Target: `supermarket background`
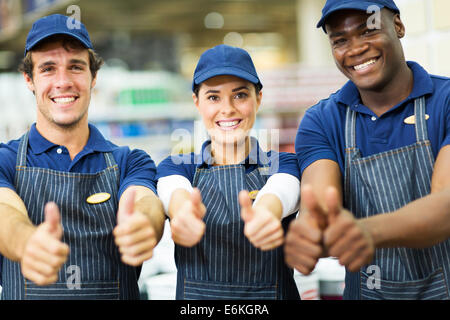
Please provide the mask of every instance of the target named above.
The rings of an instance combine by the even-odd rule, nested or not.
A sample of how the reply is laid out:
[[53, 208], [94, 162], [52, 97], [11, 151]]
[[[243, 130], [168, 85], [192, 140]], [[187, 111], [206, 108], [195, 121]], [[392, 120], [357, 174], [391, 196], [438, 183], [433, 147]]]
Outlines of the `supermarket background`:
[[[223, 43], [244, 48], [250, 52], [264, 86], [263, 100], [253, 132], [259, 138], [267, 141], [267, 146], [292, 153], [296, 130], [305, 110], [338, 89], [346, 80], [338, 71], [331, 56], [327, 38], [320, 29], [314, 28], [326, 0], [70, 0], [0, 0], [0, 142], [6, 142], [22, 135], [35, 120], [35, 102], [17, 68], [22, 57], [26, 36], [33, 22], [46, 14], [59, 13], [71, 16], [78, 13], [88, 30], [96, 50], [107, 62], [99, 72], [90, 107], [90, 121], [99, 128], [106, 138], [120, 145], [127, 145], [147, 151], [157, 163], [172, 152], [198, 150], [206, 135], [192, 102], [190, 84], [195, 66], [201, 53], [208, 48]], [[417, 61], [431, 73], [450, 76], [450, 0], [397, 0], [407, 32], [403, 42], [407, 59]], [[144, 264], [140, 280], [141, 296], [146, 299], [173, 299], [176, 273], [169, 227], [167, 224], [165, 235], [155, 251], [154, 258]], [[339, 297], [343, 289], [343, 270], [334, 259], [321, 259], [315, 271], [308, 277], [295, 273], [303, 299]]]

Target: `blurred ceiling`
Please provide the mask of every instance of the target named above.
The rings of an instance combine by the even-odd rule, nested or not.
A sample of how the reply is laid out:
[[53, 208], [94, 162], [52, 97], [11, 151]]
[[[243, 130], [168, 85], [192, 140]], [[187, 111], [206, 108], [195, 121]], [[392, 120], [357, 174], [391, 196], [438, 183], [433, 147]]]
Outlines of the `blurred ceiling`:
[[[70, 15], [66, 10], [71, 3], [81, 7], [81, 20], [89, 30], [94, 43], [115, 34], [171, 36], [172, 35], [185, 35], [189, 37], [188, 46], [197, 47], [207, 47], [222, 42], [224, 36], [229, 32], [250, 33], [277, 33], [283, 35], [289, 43], [296, 38], [296, 0], [80, 0], [76, 1], [67, 1], [64, 5], [42, 14], [58, 13]], [[24, 21], [23, 26], [14, 36], [0, 43], [0, 50], [22, 51], [27, 33], [33, 21], [38, 17], [34, 16], [30, 21]], [[205, 19], [208, 14], [213, 12], [218, 13], [222, 16], [223, 24], [222, 28], [206, 28]]]

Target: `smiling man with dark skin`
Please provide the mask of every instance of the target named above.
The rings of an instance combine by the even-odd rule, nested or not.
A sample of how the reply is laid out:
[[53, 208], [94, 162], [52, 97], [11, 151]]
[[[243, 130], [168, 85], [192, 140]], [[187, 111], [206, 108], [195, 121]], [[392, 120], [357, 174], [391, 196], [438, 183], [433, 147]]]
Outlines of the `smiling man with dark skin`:
[[[318, 27], [322, 27], [328, 36], [337, 68], [350, 80], [339, 91], [309, 109], [300, 124], [296, 140], [296, 151], [302, 175], [301, 209], [299, 217], [290, 225], [285, 244], [286, 263], [305, 274], [311, 273], [320, 257], [330, 256], [337, 257], [346, 268], [345, 299], [449, 299], [450, 281], [450, 82], [448, 78], [428, 74], [418, 63], [406, 61], [400, 40], [406, 34], [399, 10], [392, 0], [350, 1], [327, 0]], [[373, 16], [377, 23], [374, 28]]]

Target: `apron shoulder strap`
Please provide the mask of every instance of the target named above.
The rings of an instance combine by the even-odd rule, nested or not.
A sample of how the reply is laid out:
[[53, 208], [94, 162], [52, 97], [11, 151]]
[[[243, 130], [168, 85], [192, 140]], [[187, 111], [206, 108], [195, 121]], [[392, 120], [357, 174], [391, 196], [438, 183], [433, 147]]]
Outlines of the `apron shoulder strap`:
[[345, 148], [355, 148], [356, 146], [356, 136], [355, 132], [356, 124], [356, 112], [351, 109], [349, 105], [347, 108], [346, 114], [345, 129]]
[[20, 142], [17, 154], [16, 163], [16, 167], [26, 167], [27, 161], [27, 152], [29, 136], [29, 131], [28, 131], [20, 138]]
[[428, 136], [426, 120], [426, 108], [425, 97], [420, 97], [415, 100], [415, 128], [417, 140], [417, 142], [424, 141], [428, 140]]
[[107, 168], [111, 168], [115, 166], [117, 166], [117, 164], [111, 152], [106, 152], [105, 151], [104, 156], [106, 162]]

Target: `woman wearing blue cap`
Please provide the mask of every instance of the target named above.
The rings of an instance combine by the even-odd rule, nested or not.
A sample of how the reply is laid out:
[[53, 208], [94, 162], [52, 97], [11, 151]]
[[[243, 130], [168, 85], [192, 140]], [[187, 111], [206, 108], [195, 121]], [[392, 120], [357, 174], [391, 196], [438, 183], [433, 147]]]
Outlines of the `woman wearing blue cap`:
[[210, 137], [203, 145], [201, 154], [189, 154], [168, 157], [158, 165], [158, 193], [171, 220], [172, 237], [176, 244], [175, 255], [178, 270], [177, 289], [177, 299], [298, 299], [299, 295], [293, 277], [293, 271], [285, 265], [281, 246], [284, 236], [284, 228], [297, 211], [299, 192], [298, 166], [294, 155], [272, 151], [266, 152], [262, 151], [257, 140], [249, 136], [262, 97], [261, 84], [249, 54], [242, 49], [223, 45], [219, 45], [203, 53], [195, 70], [193, 82], [193, 99]]

